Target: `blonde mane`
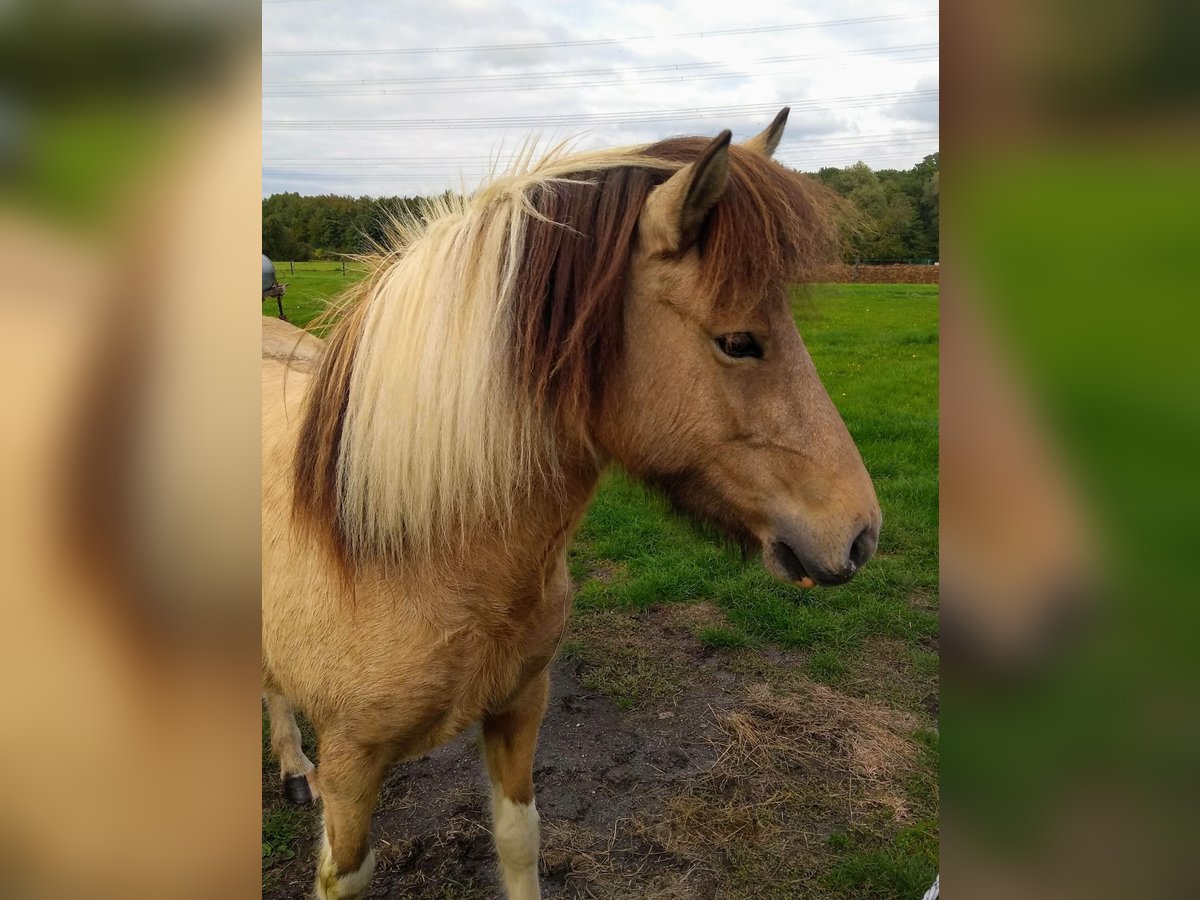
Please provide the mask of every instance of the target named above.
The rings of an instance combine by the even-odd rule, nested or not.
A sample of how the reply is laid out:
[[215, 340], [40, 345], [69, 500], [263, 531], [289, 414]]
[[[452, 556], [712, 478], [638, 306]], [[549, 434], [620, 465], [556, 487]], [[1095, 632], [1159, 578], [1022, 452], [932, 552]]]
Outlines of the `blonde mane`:
[[[578, 174], [647, 163], [642, 147], [567, 155], [559, 149], [532, 165], [526, 155], [470, 197], [448, 194], [425, 202], [419, 214], [393, 220], [389, 247], [377, 258], [373, 273], [343, 308], [344, 319], [332, 336], [308, 402], [299, 456], [297, 504], [325, 520], [332, 511], [349, 559], [380, 553], [393, 557], [427, 550], [480, 521], [501, 522], [512, 513], [514, 499], [553, 479], [558, 470], [553, 419], [533, 402], [523, 402], [514, 356], [516, 293], [530, 221], [544, 218], [530, 198], [536, 192], [554, 192], [578, 180]], [[341, 409], [333, 412], [326, 389], [345, 394]], [[335, 470], [336, 485], [314, 483], [330, 470]], [[311, 444], [331, 440], [340, 431], [337, 449]], [[656, 161], [667, 173], [680, 165]], [[336, 496], [319, 496], [335, 485]], [[304, 465], [306, 454], [319, 470]]]
[[[374, 260], [372, 273], [349, 298], [310, 383], [296, 455], [293, 504], [298, 518], [328, 535], [345, 561], [426, 553], [481, 525], [503, 527], [524, 495], [555, 486], [564, 429], [586, 447], [588, 417], [596, 409], [603, 372], [620, 358], [626, 271], [639, 213], [650, 191], [700, 152], [702, 139], [680, 138], [653, 145], [571, 154], [561, 146], [535, 163], [523, 152], [508, 172], [492, 179], [470, 197], [446, 195], [427, 202], [419, 214], [394, 221], [390, 243]], [[792, 173], [752, 152], [732, 150], [730, 195], [717, 207], [709, 235], [712, 281], [724, 297], [748, 292], [726, 289], [731, 278], [750, 283], [750, 292], [785, 276], [785, 264], [807, 257], [813, 236], [823, 233], [817, 194]]]

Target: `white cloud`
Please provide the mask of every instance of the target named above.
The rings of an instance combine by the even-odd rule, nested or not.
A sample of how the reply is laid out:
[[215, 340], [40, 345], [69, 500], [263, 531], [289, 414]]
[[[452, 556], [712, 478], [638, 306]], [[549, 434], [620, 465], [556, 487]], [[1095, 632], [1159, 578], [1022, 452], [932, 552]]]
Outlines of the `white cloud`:
[[[805, 170], [863, 160], [876, 167], [908, 167], [937, 148], [937, 21], [932, 0], [890, 0], [861, 7], [824, 0], [809, 3], [673, 0], [652, 3], [450, 0], [434, 5], [376, 0], [267, 0], [263, 5], [263, 194], [279, 192], [418, 195], [477, 183], [489, 159], [502, 158], [535, 131], [545, 140], [578, 135], [584, 147], [653, 141], [672, 134], [714, 134], [728, 126], [739, 139], [763, 127], [781, 105], [794, 106], [779, 158]], [[441, 52], [376, 54], [365, 51], [580, 42], [613, 38], [621, 42]], [[886, 16], [895, 18], [839, 25], [699, 37], [698, 33]], [[635, 121], [651, 114], [683, 110], [668, 121]], [[547, 127], [547, 117], [567, 118]]]

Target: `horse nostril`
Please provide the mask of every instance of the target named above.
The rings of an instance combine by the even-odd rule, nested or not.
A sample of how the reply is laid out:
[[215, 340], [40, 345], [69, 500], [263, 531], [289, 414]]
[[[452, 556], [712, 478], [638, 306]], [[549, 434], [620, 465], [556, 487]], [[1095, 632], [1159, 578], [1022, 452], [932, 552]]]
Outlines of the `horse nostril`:
[[865, 564], [872, 557], [875, 547], [875, 538], [869, 525], [861, 531], [850, 547], [849, 559], [855, 570]]

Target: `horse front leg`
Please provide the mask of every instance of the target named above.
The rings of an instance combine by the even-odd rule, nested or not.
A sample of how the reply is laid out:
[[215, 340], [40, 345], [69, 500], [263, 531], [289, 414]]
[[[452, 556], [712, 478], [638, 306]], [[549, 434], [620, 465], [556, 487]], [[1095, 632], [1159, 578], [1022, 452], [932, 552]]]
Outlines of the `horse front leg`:
[[373, 749], [342, 738], [328, 739], [321, 742], [318, 782], [324, 805], [324, 834], [317, 874], [316, 895], [319, 900], [356, 900], [365, 894], [374, 870], [375, 861], [370, 842], [370, 823], [386, 767], [381, 754]]
[[494, 838], [507, 900], [540, 900], [540, 891], [538, 877], [539, 819], [534, 798], [532, 769], [538, 731], [546, 707], [549, 691], [549, 674], [545, 671], [526, 686], [509, 708], [498, 714], [486, 716], [482, 722], [484, 753], [492, 785]]

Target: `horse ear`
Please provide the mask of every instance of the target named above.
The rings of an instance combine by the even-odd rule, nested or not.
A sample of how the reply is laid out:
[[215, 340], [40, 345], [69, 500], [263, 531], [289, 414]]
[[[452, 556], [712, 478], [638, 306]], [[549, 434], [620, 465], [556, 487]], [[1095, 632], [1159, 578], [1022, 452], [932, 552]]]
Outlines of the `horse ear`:
[[726, 188], [728, 173], [728, 150], [732, 133], [726, 129], [708, 145], [696, 161], [685, 166], [652, 191], [645, 204], [640, 221], [640, 231], [643, 242], [652, 252], [679, 253], [689, 248], [698, 241], [708, 214], [718, 201]]
[[784, 107], [776, 116], [770, 125], [760, 133], [742, 143], [741, 147], [771, 158], [781, 140], [791, 107]]

